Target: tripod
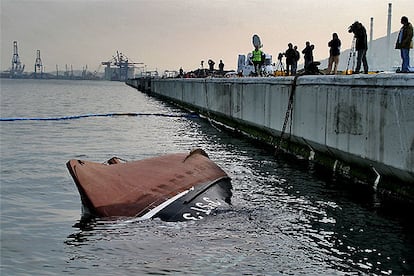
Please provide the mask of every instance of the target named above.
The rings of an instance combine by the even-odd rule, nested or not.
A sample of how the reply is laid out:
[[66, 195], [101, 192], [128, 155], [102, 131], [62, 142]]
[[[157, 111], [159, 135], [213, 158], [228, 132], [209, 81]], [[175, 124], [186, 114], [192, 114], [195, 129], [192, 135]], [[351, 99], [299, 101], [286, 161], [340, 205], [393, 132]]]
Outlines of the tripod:
[[279, 61], [277, 64], [276, 68], [276, 72], [280, 70], [278, 69], [280, 69], [282, 73], [282, 77], [285, 73], [285, 71], [282, 60], [281, 58], [277, 60]]
[[[346, 75], [351, 74], [352, 74], [353, 71], [355, 66], [355, 58], [356, 52], [355, 47], [356, 41], [356, 37], [354, 37], [351, 46], [350, 53], [347, 65], [346, 71]], [[351, 57], [353, 58], [352, 65], [352, 70], [350, 74], [349, 72], [349, 67], [351, 59]]]

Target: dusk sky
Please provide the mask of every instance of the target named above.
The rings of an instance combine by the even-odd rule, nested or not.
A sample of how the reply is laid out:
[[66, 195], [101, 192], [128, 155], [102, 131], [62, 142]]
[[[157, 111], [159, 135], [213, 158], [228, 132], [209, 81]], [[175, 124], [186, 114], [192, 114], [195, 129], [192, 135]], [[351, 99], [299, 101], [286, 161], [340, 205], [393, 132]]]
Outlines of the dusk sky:
[[264, 52], [272, 54], [275, 62], [278, 53], [286, 50], [289, 41], [302, 50], [307, 40], [315, 45], [315, 60], [328, 58], [328, 44], [333, 32], [337, 32], [341, 40], [343, 50], [350, 48], [353, 36], [347, 32], [348, 26], [357, 20], [364, 24], [369, 35], [369, 18], [374, 17], [374, 39], [387, 35], [388, 3], [392, 3], [392, 33], [401, 28], [400, 19], [405, 14], [411, 22], [414, 21], [414, 0], [283, 0], [101, 0], [1, 0], [1, 70], [10, 69], [13, 52], [13, 40], [18, 42], [20, 61], [26, 65], [26, 72], [33, 72], [37, 49], [40, 50], [43, 64], [47, 72], [54, 72], [57, 64], [64, 71], [65, 64], [72, 65], [74, 70], [79, 70], [86, 65], [90, 71], [103, 70], [99, 63], [110, 60], [117, 50], [124, 54], [133, 62], [144, 62], [148, 70], [177, 70], [182, 66], [185, 71], [198, 69], [201, 60], [213, 59], [217, 65], [221, 58], [225, 64], [225, 70], [236, 69], [238, 54], [246, 54], [253, 49], [252, 34], [258, 34], [262, 40]]

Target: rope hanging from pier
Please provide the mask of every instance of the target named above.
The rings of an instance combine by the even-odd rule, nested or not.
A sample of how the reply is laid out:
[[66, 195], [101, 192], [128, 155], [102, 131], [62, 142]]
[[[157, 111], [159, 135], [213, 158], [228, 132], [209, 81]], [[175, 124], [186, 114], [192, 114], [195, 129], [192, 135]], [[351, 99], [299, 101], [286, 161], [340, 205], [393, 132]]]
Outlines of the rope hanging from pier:
[[183, 114], [175, 114], [153, 113], [107, 113], [105, 114], [86, 114], [69, 116], [55, 117], [26, 117], [4, 118], [0, 118], [0, 121], [51, 121], [70, 120], [86, 118], [91, 117], [105, 117], [128, 116], [149, 116], [162, 117], [185, 118], [196, 118], [200, 117], [195, 113]]
[[275, 153], [276, 155], [279, 151], [281, 146], [282, 140], [283, 142], [283, 137], [286, 131], [287, 124], [290, 118], [290, 122], [292, 125], [292, 121], [293, 107], [294, 97], [297, 85], [297, 80], [299, 76], [300, 75], [296, 75], [293, 80], [289, 97], [287, 110], [285, 116], [284, 123], [282, 129], [282, 130], [278, 143], [275, 149]]

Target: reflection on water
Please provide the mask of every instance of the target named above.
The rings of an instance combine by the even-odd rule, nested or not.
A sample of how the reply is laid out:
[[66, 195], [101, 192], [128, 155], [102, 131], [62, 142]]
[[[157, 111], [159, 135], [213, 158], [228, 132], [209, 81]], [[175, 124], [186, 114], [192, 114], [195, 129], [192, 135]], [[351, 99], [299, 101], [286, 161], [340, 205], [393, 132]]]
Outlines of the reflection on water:
[[[397, 206], [389, 206], [369, 190], [340, 179], [335, 180], [330, 174], [304, 161], [294, 160], [284, 156], [274, 157], [271, 152], [253, 145], [250, 141], [219, 130], [206, 121], [198, 118], [138, 117], [90, 118], [60, 122], [1, 122], [1, 272], [5, 275], [47, 275], [65, 274], [74, 275], [234, 275], [323, 274], [414, 274], [414, 229], [410, 214]], [[217, 211], [215, 215], [198, 222], [170, 223], [157, 220], [136, 221], [130, 218], [97, 219], [80, 222], [80, 198], [65, 165], [67, 160], [75, 158], [101, 162], [115, 156], [128, 160], [135, 160], [172, 152], [186, 152], [195, 147], [203, 148], [232, 178], [233, 190], [232, 206]], [[151, 98], [119, 83], [103, 82], [22, 81], [2, 80], [0, 117], [62, 116], [91, 113], [136, 112], [182, 114], [183, 111]]]

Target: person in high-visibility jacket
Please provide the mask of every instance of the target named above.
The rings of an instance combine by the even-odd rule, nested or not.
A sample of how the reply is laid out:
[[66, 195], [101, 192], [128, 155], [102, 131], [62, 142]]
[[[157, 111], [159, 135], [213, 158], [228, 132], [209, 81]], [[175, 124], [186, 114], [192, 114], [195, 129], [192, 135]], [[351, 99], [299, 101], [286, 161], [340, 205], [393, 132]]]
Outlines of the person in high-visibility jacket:
[[255, 70], [255, 72], [256, 76], [261, 75], [262, 75], [261, 68], [264, 63], [265, 59], [265, 54], [259, 48], [259, 46], [256, 46], [252, 53], [252, 60]]

